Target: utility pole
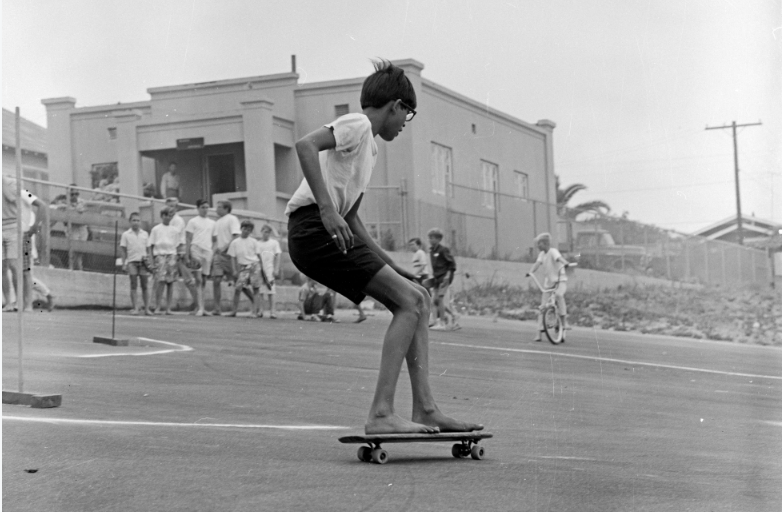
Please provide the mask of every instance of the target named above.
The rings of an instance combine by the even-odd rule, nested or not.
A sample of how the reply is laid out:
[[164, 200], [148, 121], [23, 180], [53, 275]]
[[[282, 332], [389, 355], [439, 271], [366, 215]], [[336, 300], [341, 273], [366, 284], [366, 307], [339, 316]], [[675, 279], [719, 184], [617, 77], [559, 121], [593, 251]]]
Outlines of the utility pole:
[[738, 127], [757, 126], [763, 124], [760, 122], [756, 123], [738, 124], [734, 120], [731, 125], [725, 125], [718, 127], [706, 127], [706, 130], [723, 129], [732, 128], [734, 155], [735, 184], [736, 196], [737, 220], [737, 227], [738, 243], [743, 246], [742, 216], [741, 209], [739, 179], [738, 153], [737, 146], [737, 135], [736, 128]]

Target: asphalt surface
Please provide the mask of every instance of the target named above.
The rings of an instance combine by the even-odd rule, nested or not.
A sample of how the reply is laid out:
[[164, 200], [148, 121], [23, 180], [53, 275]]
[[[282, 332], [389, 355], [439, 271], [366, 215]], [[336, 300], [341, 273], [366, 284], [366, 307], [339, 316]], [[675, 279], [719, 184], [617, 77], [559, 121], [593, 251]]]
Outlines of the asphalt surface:
[[[148, 346], [114, 347], [92, 343], [92, 336], [111, 336], [110, 312], [57, 311], [27, 315], [24, 331], [24, 392], [63, 394], [63, 406], [47, 410], [3, 404], [2, 504], [4, 511], [444, 511], [781, 511], [782, 503], [782, 351], [777, 348], [576, 329], [562, 346], [533, 342], [534, 324], [481, 318], [463, 318], [463, 330], [430, 334], [431, 382], [441, 410], [453, 416], [483, 423], [495, 437], [481, 442], [487, 451], [484, 460], [453, 459], [449, 443], [391, 444], [386, 465], [359, 462], [355, 445], [340, 444], [336, 437], [362, 432], [376, 379], [382, 337], [390, 317], [383, 311], [356, 325], [354, 311], [339, 311], [339, 324], [300, 322], [290, 312], [277, 319], [116, 316], [116, 336], [146, 338]], [[18, 390], [17, 319], [3, 313], [3, 390]], [[397, 392], [397, 410], [410, 414], [410, 387], [405, 368]]]

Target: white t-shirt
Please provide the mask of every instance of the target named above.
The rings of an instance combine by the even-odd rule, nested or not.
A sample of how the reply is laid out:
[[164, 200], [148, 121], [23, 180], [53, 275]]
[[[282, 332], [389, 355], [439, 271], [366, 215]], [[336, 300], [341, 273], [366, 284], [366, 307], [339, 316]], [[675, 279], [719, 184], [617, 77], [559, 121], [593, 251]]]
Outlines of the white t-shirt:
[[127, 262], [137, 262], [142, 260], [147, 255], [147, 251], [149, 236], [145, 230], [141, 229], [137, 233], [131, 228], [121, 234], [120, 246], [126, 248], [127, 252]]
[[158, 224], [153, 227], [149, 235], [148, 246], [154, 246], [153, 255], [159, 255], [176, 254], [178, 245], [181, 243], [181, 233], [177, 227], [170, 225]]
[[258, 240], [249, 235], [247, 238], [240, 237], [233, 240], [230, 244], [227, 253], [229, 256], [236, 257], [238, 265], [246, 265], [258, 262], [260, 261], [259, 256]]
[[[340, 216], [345, 217], [361, 195], [366, 191], [377, 157], [378, 149], [372, 133], [371, 123], [366, 115], [352, 112], [324, 126], [332, 130], [336, 143], [336, 148], [320, 152], [320, 164], [328, 192], [335, 207]], [[289, 215], [298, 208], [317, 203], [309, 184], [305, 178], [288, 203], [284, 215]]]
[[181, 243], [184, 244], [185, 242], [185, 227], [186, 225], [184, 220], [179, 214], [175, 214], [171, 219], [169, 225], [176, 227], [180, 232]]
[[432, 275], [429, 269], [429, 258], [426, 253], [423, 249], [418, 249], [413, 256], [412, 263], [416, 277], [421, 277], [424, 273], [430, 276]]
[[215, 221], [206, 217], [197, 216], [190, 219], [187, 224], [185, 230], [186, 233], [192, 233], [192, 238], [191, 245], [197, 246], [207, 251], [212, 251], [212, 237], [214, 229]]
[[[548, 252], [540, 252], [536, 261], [541, 264], [541, 266], [545, 280], [544, 281], [544, 287], [553, 286], [557, 279], [557, 271], [563, 264], [557, 260], [562, 257], [560, 252], [555, 248], [549, 248]], [[560, 276], [559, 280], [563, 282], [568, 280], [564, 268], [560, 272]]]
[[215, 221], [212, 235], [217, 237], [217, 244], [216, 246], [218, 250], [225, 250], [229, 245], [233, 239], [233, 234], [240, 235], [241, 231], [240, 223], [237, 217], [229, 213]]
[[[16, 180], [3, 175], [2, 180], [3, 187], [2, 194], [2, 221], [3, 227], [7, 227], [15, 225], [17, 218], [18, 211], [16, 201]], [[38, 198], [24, 188], [21, 195], [23, 207], [21, 213], [23, 230], [27, 231], [32, 224], [29, 217], [32, 213], [31, 209], [33, 202]]]
[[267, 276], [267, 279], [274, 279], [274, 256], [282, 253], [280, 245], [276, 239], [271, 238], [267, 241], [259, 240], [258, 243], [259, 252], [261, 257], [262, 266], [264, 274]]

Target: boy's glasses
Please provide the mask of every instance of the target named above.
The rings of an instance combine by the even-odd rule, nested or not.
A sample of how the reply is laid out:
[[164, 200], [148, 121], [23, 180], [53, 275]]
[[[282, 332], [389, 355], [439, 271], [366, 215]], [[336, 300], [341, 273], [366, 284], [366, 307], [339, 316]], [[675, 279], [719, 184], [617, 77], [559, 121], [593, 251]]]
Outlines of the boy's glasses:
[[406, 121], [408, 122], [412, 120], [415, 116], [417, 112], [415, 110], [400, 99], [400, 103], [404, 108], [408, 110], [408, 114], [406, 116]]

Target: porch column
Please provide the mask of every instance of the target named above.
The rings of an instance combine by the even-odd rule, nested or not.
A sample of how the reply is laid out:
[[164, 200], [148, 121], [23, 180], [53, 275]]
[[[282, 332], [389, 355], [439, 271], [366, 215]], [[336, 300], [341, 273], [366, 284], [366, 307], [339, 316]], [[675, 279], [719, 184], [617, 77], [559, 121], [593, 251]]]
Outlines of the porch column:
[[142, 180], [140, 160], [140, 155], [138, 150], [137, 123], [141, 118], [141, 113], [134, 110], [114, 112], [114, 117], [117, 122], [117, 139], [116, 139], [118, 170], [120, 181], [120, 193], [142, 196]]
[[273, 102], [267, 99], [259, 99], [241, 103], [243, 110], [244, 151], [248, 209], [274, 217], [276, 213], [276, 184], [273, 130]]
[[546, 205], [546, 230], [552, 234], [553, 240], [552, 246], [556, 247], [560, 239], [559, 234], [555, 232], [557, 225], [556, 219], [557, 215], [556, 204], [556, 195], [554, 169], [553, 136], [553, 131], [556, 127], [556, 123], [547, 119], [541, 119], [535, 125], [545, 131], [545, 141], [544, 145], [545, 167]]
[[[73, 163], [71, 129], [71, 114], [75, 107], [76, 99], [71, 97], [56, 98], [44, 99], [40, 102], [47, 108], [47, 131], [48, 165], [49, 178], [51, 182], [68, 183], [77, 183], [75, 169]], [[81, 186], [87, 183], [80, 183]]]

